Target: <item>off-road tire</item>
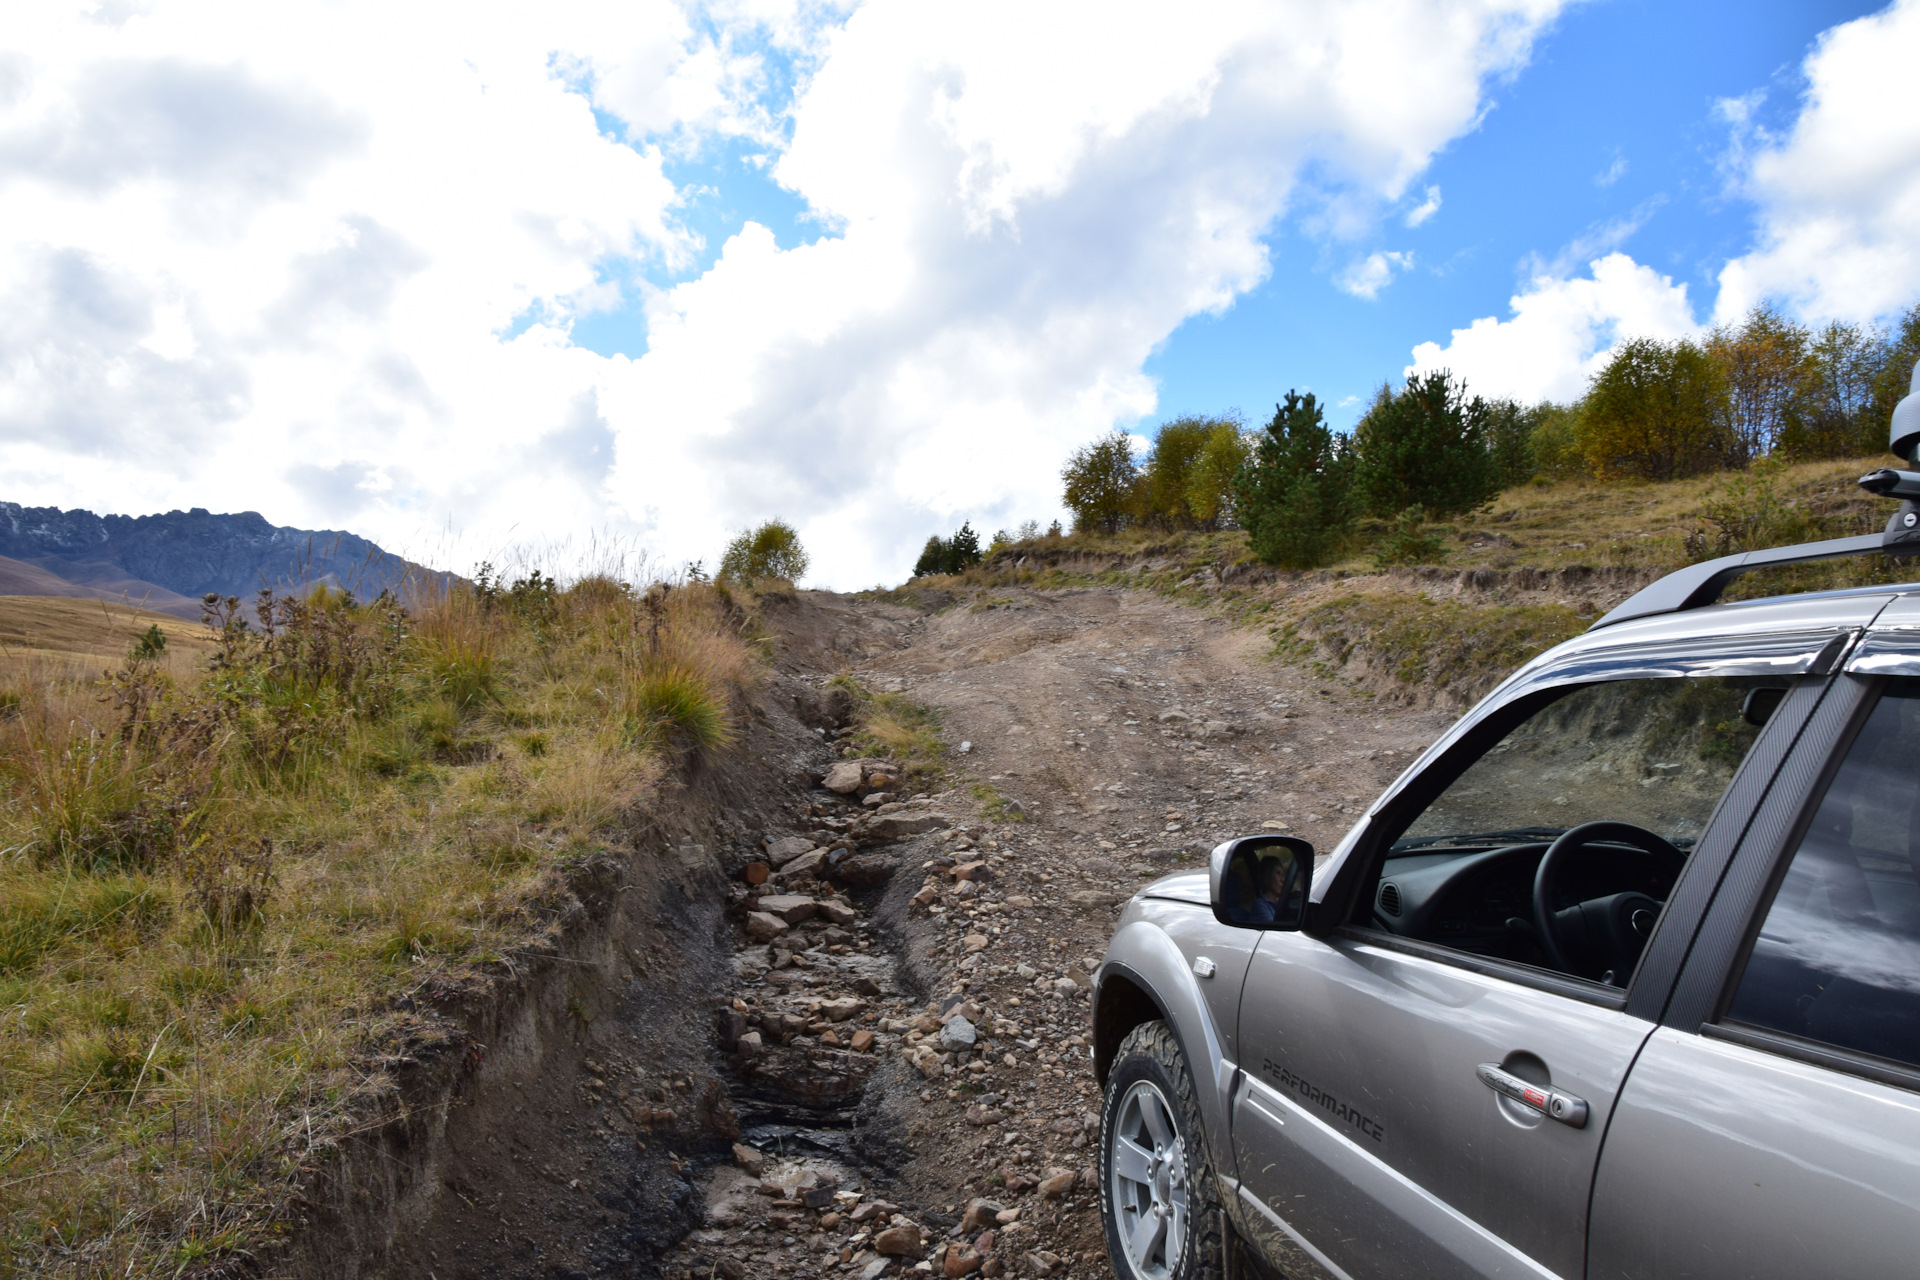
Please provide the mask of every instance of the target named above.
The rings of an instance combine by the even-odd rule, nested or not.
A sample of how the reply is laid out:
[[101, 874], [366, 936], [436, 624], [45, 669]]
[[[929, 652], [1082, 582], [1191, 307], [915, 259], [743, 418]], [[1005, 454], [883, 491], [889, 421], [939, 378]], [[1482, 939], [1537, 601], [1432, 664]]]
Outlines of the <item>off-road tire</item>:
[[1192, 1077], [1175, 1037], [1164, 1021], [1154, 1020], [1135, 1027], [1122, 1041], [1108, 1074], [1102, 1108], [1098, 1171], [1103, 1228], [1114, 1273], [1118, 1280], [1137, 1280], [1119, 1233], [1119, 1212], [1113, 1203], [1112, 1140], [1122, 1099], [1135, 1082], [1149, 1079], [1167, 1099], [1186, 1155], [1190, 1222], [1179, 1265], [1172, 1267], [1170, 1280], [1222, 1280], [1225, 1246], [1220, 1197]]

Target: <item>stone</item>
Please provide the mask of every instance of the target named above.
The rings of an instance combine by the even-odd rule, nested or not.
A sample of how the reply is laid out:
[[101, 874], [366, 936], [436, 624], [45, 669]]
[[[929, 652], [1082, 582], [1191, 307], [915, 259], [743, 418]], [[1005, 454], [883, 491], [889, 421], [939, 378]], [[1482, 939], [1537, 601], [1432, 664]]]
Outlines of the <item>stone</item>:
[[972, 1234], [995, 1225], [1005, 1206], [995, 1201], [983, 1198], [971, 1201], [964, 1213], [961, 1222], [961, 1228], [964, 1233]]
[[777, 868], [815, 849], [813, 840], [798, 836], [788, 836], [770, 842], [766, 849], [767, 861]]
[[741, 877], [749, 886], [756, 886], [766, 882], [771, 872], [769, 864], [763, 861], [755, 861], [747, 864], [741, 872]]
[[829, 876], [837, 882], [856, 888], [872, 887], [884, 883], [898, 869], [898, 862], [891, 858], [869, 855], [846, 858], [830, 868]]
[[985, 880], [992, 878], [992, 874], [984, 859], [957, 864], [952, 870], [953, 878], [958, 881]]
[[838, 1183], [831, 1181], [826, 1181], [819, 1185], [801, 1192], [801, 1199], [807, 1208], [817, 1210], [826, 1209], [834, 1203]]
[[836, 763], [830, 767], [821, 784], [827, 790], [843, 795], [852, 793], [860, 789], [865, 777], [864, 760], [848, 760]]
[[813, 898], [802, 895], [779, 894], [766, 896], [758, 900], [759, 912], [775, 917], [790, 925], [812, 918], [816, 914], [817, 904]]
[[975, 1103], [966, 1110], [964, 1117], [967, 1122], [977, 1127], [985, 1127], [1001, 1123], [1004, 1118], [1001, 1113], [980, 1103]]
[[918, 1254], [922, 1248], [919, 1227], [910, 1224], [890, 1227], [874, 1236], [872, 1243], [876, 1251], [891, 1258]]
[[854, 980], [851, 986], [856, 993], [868, 997], [878, 997], [881, 993], [881, 987], [872, 979], [864, 976]]
[[732, 1154], [735, 1165], [750, 1177], [759, 1178], [765, 1173], [765, 1157], [763, 1153], [748, 1145], [736, 1143], [732, 1147]]
[[968, 954], [973, 954], [985, 950], [990, 944], [990, 938], [982, 934], [968, 934], [963, 941], [964, 951]]
[[921, 1014], [910, 1020], [909, 1029], [927, 1035], [936, 1034], [940, 1029], [942, 1024], [940, 1019], [930, 1014]]
[[1080, 1170], [1079, 1181], [1080, 1189], [1089, 1190], [1098, 1189], [1098, 1177], [1097, 1170], [1090, 1165]]
[[894, 793], [883, 791], [877, 791], [869, 794], [861, 800], [863, 807], [874, 808], [893, 803], [895, 799]]
[[1211, 720], [1204, 723], [1203, 735], [1209, 738], [1229, 736], [1237, 732], [1236, 727], [1229, 722], [1218, 720]]
[[952, 820], [948, 815], [931, 813], [918, 816], [895, 814], [880, 817], [873, 821], [867, 829], [867, 834], [870, 838], [881, 841], [891, 841], [952, 827]]
[[1000, 1210], [995, 1216], [996, 1224], [1004, 1227], [1019, 1221], [1022, 1213], [1019, 1207]]
[[1026, 1256], [1026, 1264], [1031, 1275], [1038, 1277], [1048, 1277], [1053, 1275], [1059, 1260], [1058, 1256], [1046, 1251], [1030, 1251]]
[[745, 1265], [738, 1260], [729, 1256], [721, 1256], [714, 1261], [713, 1268], [714, 1272], [725, 1280], [745, 1280], [746, 1272]]
[[1042, 1199], [1051, 1200], [1060, 1198], [1073, 1189], [1078, 1180], [1078, 1174], [1071, 1170], [1059, 1170], [1040, 1182], [1039, 1188]]
[[881, 1208], [877, 1203], [870, 1201], [857, 1205], [848, 1216], [850, 1221], [855, 1224], [867, 1222], [881, 1213]]
[[980, 1269], [983, 1259], [975, 1250], [968, 1246], [951, 1246], [946, 1252], [942, 1273], [951, 1280], [973, 1274]]
[[843, 997], [822, 1003], [819, 1011], [822, 1016], [833, 1022], [843, 1022], [865, 1011], [868, 1006], [866, 1001], [853, 997]]
[[1155, 718], [1157, 722], [1165, 724], [1181, 724], [1188, 723], [1192, 718], [1183, 711], [1176, 709], [1169, 709], [1158, 714]]
[[1028, 895], [1010, 895], [1005, 898], [1005, 905], [1010, 908], [1020, 910], [1031, 909], [1035, 901]]
[[744, 1014], [734, 1008], [727, 1008], [716, 1012], [716, 1028], [722, 1052], [733, 1052], [740, 1036], [747, 1031], [747, 1023]]
[[773, 879], [781, 881], [814, 878], [826, 864], [827, 852], [821, 849], [814, 849], [795, 858], [775, 872]]
[[937, 886], [928, 883], [910, 899], [912, 904], [923, 908], [929, 906], [939, 898], [939, 891]]
[[762, 911], [754, 911], [747, 914], [745, 925], [749, 937], [757, 941], [768, 941], [785, 935], [788, 931], [788, 924], [778, 916]]
[[892, 1263], [892, 1259], [885, 1257], [880, 1257], [868, 1263], [860, 1273], [860, 1280], [878, 1280]]
[[915, 1068], [920, 1071], [924, 1078], [931, 1080], [938, 1079], [946, 1073], [946, 1065], [939, 1054], [928, 1051], [914, 1061]]
[[861, 1029], [854, 1032], [850, 1041], [850, 1048], [856, 1052], [867, 1052], [873, 1045], [875, 1041], [874, 1033], [866, 1029]]
[[850, 905], [831, 899], [819, 901], [816, 905], [817, 914], [831, 925], [846, 926], [853, 924], [857, 918], [857, 913]]
[[1118, 896], [1111, 891], [1096, 889], [1078, 890], [1068, 896], [1068, 901], [1077, 906], [1090, 908], [1107, 906], [1116, 901]]
[[735, 1045], [735, 1050], [743, 1057], [754, 1057], [763, 1051], [763, 1041], [761, 1033], [757, 1031], [751, 1031], [740, 1036]]
[[941, 1027], [939, 1039], [943, 1048], [957, 1051], [970, 1048], [975, 1044], [977, 1037], [976, 1029], [973, 1023], [965, 1017], [955, 1017], [950, 1019]]
[[[877, 792], [883, 792], [895, 785], [896, 780], [893, 774], [884, 770], [868, 769], [864, 781], [865, 786]], [[893, 798], [889, 794], [888, 801]]]
[[997, 1256], [988, 1258], [982, 1265], [980, 1274], [990, 1280], [996, 1280], [1005, 1273], [1006, 1264], [1003, 1258]]
[[979, 892], [978, 886], [973, 881], [961, 881], [956, 883], [954, 892], [956, 899], [965, 900], [975, 897]]
[[1078, 985], [1071, 977], [1062, 977], [1055, 980], [1052, 985], [1053, 989], [1064, 994], [1069, 994], [1078, 990]]
[[1015, 973], [1022, 979], [1031, 980], [1038, 976], [1038, 970], [1024, 962], [1016, 965]]

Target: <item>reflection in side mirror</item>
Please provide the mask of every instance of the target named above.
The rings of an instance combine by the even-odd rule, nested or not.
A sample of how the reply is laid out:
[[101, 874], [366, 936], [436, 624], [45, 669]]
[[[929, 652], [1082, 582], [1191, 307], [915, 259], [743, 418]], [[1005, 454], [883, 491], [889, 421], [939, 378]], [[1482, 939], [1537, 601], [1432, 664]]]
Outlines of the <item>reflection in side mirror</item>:
[[1214, 916], [1222, 923], [1239, 927], [1278, 930], [1298, 930], [1303, 926], [1311, 887], [1314, 851], [1310, 842], [1290, 836], [1253, 836], [1226, 842], [1213, 849], [1210, 870], [1210, 894]]

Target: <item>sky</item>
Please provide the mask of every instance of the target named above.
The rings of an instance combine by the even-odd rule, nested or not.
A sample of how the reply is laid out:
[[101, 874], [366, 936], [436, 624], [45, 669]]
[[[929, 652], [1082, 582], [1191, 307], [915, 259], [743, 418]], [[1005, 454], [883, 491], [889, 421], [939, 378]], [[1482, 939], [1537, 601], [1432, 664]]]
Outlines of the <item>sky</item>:
[[1684, 337], [1767, 301], [1805, 319], [1885, 322], [1920, 301], [1920, 115], [1904, 106], [1920, 48], [1920, 0], [1894, 4], [1463, 0], [1171, 5], [818, 0], [550, 0], [540, 5], [43, 0], [0, 24], [0, 500], [132, 514], [188, 507], [259, 511], [277, 525], [348, 529], [453, 569], [542, 558], [564, 574], [595, 546], [712, 567], [730, 535], [775, 515], [794, 523], [814, 558], [808, 584], [845, 589], [900, 581], [929, 534], [1060, 517], [1059, 468], [1073, 448], [1115, 427], [1142, 435], [1176, 415], [1237, 413], [1258, 426], [1288, 389], [1313, 390], [1346, 428], [1381, 382], [1448, 367], [1485, 395], [1569, 400], [1626, 337]]

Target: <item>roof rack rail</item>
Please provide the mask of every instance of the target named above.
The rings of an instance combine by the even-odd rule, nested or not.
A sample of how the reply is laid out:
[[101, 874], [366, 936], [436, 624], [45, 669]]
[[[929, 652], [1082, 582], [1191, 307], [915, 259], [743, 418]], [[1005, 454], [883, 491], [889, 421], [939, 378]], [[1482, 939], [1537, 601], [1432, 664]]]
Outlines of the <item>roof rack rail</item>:
[[1909, 555], [1920, 553], [1920, 544], [1892, 542], [1888, 534], [1873, 534], [1741, 553], [1696, 564], [1670, 573], [1640, 591], [1595, 622], [1589, 630], [1595, 630], [1634, 619], [1704, 607], [1713, 604], [1737, 577], [1752, 570], [1878, 553]]

